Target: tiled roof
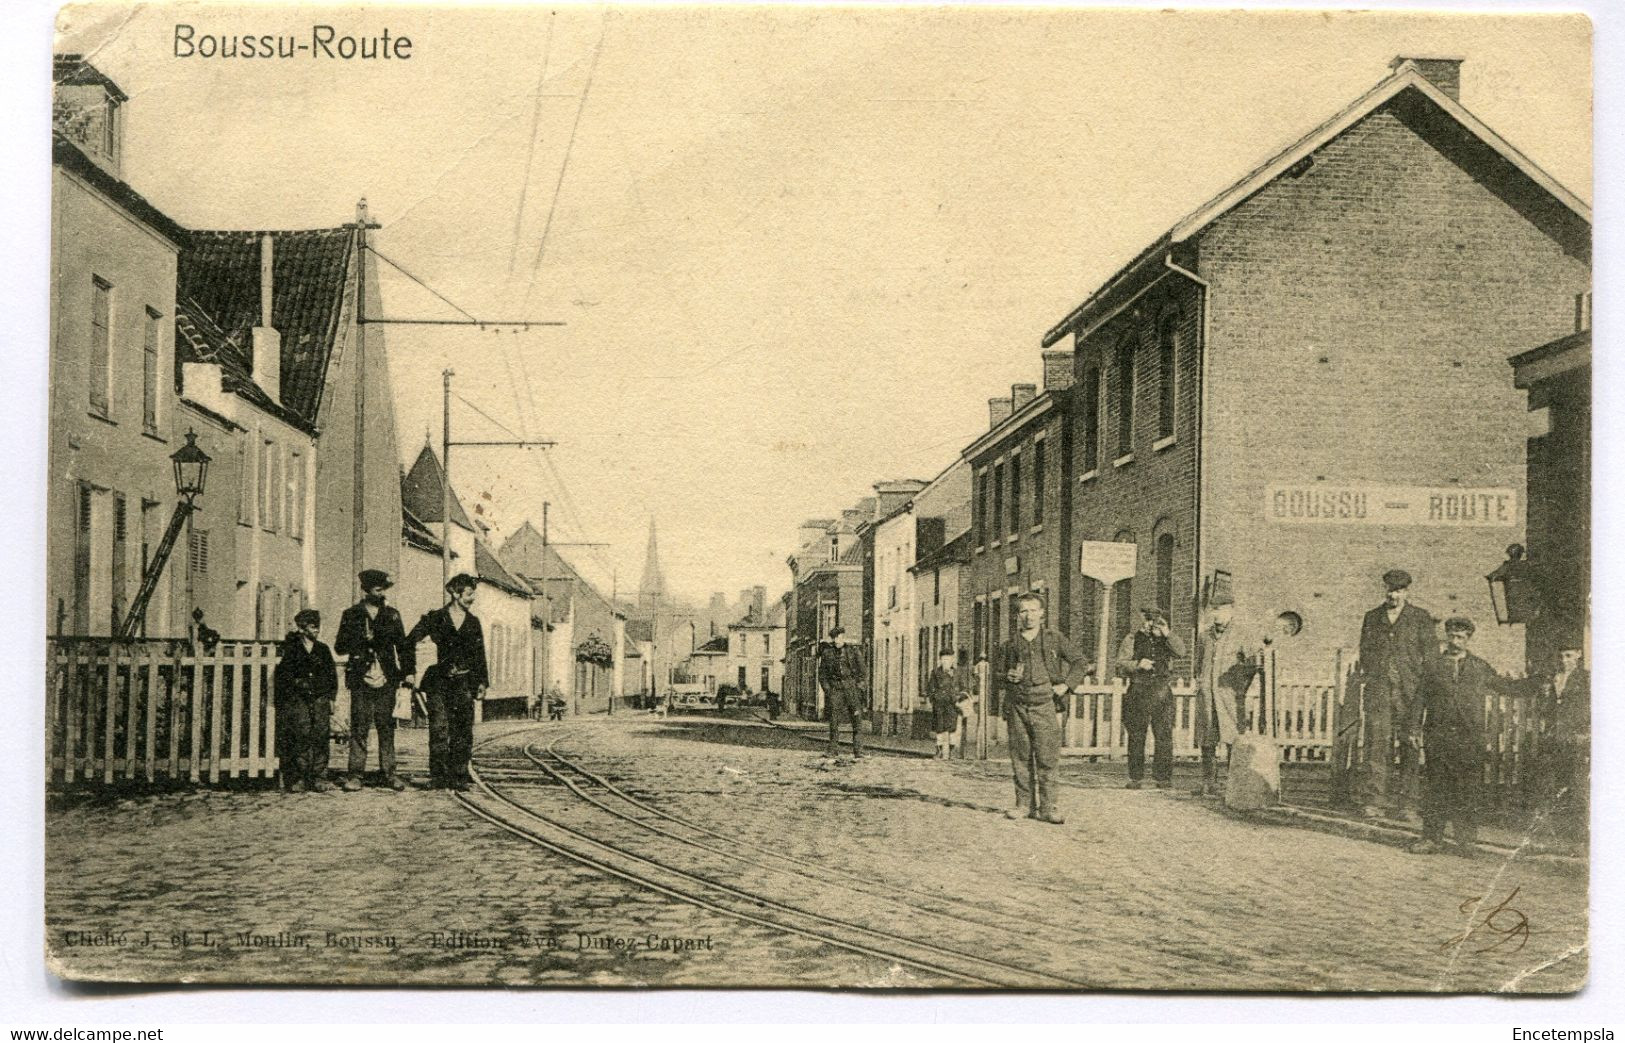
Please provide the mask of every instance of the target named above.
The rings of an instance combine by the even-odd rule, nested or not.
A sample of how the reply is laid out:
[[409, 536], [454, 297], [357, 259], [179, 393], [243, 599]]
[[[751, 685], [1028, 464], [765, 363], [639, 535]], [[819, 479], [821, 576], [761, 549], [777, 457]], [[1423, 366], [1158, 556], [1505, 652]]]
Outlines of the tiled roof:
[[177, 295], [175, 323], [176, 371], [178, 390], [181, 365], [188, 362], [212, 363], [221, 366], [223, 390], [237, 395], [264, 411], [303, 431], [314, 434], [316, 428], [304, 417], [274, 401], [254, 380], [252, 374], [251, 352], [225, 333], [213, 319], [191, 298]]
[[[444, 480], [440, 462], [430, 447], [426, 445], [402, 481], [402, 505], [424, 523], [438, 523], [442, 521], [442, 503], [444, 492]], [[470, 531], [475, 531], [453, 488], [451, 498], [451, 522]]]
[[282, 337], [280, 385], [282, 403], [315, 425], [344, 299], [354, 237], [351, 228], [335, 228], [286, 231], [191, 231], [178, 260], [177, 290], [213, 318], [226, 337], [239, 344], [249, 344], [249, 330], [260, 321], [260, 253], [262, 236], [271, 235], [273, 244], [273, 282], [272, 323]]
[[442, 550], [442, 544], [426, 525], [409, 511], [403, 508], [402, 538], [407, 544], [438, 555]]
[[475, 541], [475, 573], [479, 579], [515, 594], [528, 597], [534, 595], [532, 589], [521, 579], [508, 572], [503, 566], [497, 557], [483, 541]]
[[115, 82], [85, 60], [84, 55], [77, 53], [54, 54], [53, 71], [54, 83], [66, 85], [97, 85], [102, 87], [119, 102], [127, 101], [128, 97]]
[[634, 619], [626, 621], [625, 628], [625, 636], [627, 641], [633, 643], [645, 643], [653, 640], [653, 623], [649, 620], [638, 620]]

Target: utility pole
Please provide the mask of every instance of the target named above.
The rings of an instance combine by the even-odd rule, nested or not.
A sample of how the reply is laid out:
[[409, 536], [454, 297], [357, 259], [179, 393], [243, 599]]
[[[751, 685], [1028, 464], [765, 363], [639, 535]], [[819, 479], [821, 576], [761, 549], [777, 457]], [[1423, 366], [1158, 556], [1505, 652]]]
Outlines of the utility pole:
[[[544, 440], [524, 440], [502, 441], [479, 440], [473, 441], [454, 441], [451, 436], [451, 414], [450, 409], [452, 369], [443, 370], [442, 507], [442, 573], [443, 585], [450, 580], [451, 550], [449, 539], [450, 527], [450, 509], [452, 501], [451, 462], [451, 450], [455, 447], [510, 447], [523, 448], [556, 446], [557, 442]], [[544, 553], [545, 549], [545, 513], [544, 509]]]

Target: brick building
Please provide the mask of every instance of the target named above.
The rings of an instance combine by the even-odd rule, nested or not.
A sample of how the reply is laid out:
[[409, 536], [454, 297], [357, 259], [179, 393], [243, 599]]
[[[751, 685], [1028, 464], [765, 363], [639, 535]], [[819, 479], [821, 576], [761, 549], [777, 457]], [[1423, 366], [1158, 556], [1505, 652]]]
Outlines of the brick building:
[[964, 449], [961, 457], [970, 464], [972, 478], [968, 560], [961, 573], [958, 592], [962, 631], [968, 621], [973, 661], [979, 661], [1016, 631], [1015, 595], [1033, 590], [1045, 595], [1049, 622], [1064, 632], [1070, 629], [1073, 571], [1071, 546], [1072, 402], [1070, 357], [1063, 352], [1045, 351], [1043, 391], [1033, 384], [1013, 384], [1010, 397], [990, 399], [990, 428]]
[[[1260, 626], [1288, 608], [1305, 619], [1292, 661], [1319, 679], [1337, 650], [1355, 645], [1361, 613], [1381, 599], [1380, 573], [1399, 566], [1414, 574], [1413, 599], [1435, 614], [1492, 618], [1484, 576], [1524, 532], [1525, 422], [1518, 394], [1505, 379], [1506, 356], [1570, 331], [1576, 296], [1590, 287], [1590, 209], [1474, 117], [1458, 100], [1460, 60], [1396, 59], [1390, 75], [1338, 114], [1174, 226], [1051, 329], [1042, 344], [1074, 350], [1074, 537], [1135, 543], [1139, 576], [1124, 583], [1111, 627], [1114, 640], [1144, 605], [1168, 606], [1179, 633], [1193, 634], [1202, 580], [1216, 569], [1232, 573], [1240, 617]], [[1477, 648], [1502, 670], [1522, 668], [1522, 633], [1481, 627]], [[1084, 581], [1069, 606], [1075, 635], [1091, 641], [1099, 624], [1101, 590]]]

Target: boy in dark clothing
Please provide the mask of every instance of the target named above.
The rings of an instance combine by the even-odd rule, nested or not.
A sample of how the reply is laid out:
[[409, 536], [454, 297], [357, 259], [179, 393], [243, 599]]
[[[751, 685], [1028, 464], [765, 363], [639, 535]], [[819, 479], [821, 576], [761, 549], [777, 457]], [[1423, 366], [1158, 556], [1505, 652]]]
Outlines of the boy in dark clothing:
[[328, 765], [330, 716], [338, 684], [334, 658], [328, 646], [319, 640], [320, 616], [315, 609], [304, 609], [295, 615], [296, 630], [285, 636], [273, 682], [279, 751], [284, 758], [281, 767], [290, 792], [326, 791], [332, 788], [325, 777]]

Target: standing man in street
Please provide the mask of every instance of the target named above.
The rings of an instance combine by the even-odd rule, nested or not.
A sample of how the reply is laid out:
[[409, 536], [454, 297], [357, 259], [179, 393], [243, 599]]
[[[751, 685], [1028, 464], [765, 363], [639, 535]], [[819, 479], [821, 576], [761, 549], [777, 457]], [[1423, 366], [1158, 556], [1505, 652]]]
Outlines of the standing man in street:
[[1198, 636], [1196, 656], [1196, 683], [1195, 738], [1201, 752], [1202, 782], [1193, 792], [1200, 797], [1217, 794], [1217, 747], [1222, 742], [1228, 746], [1236, 741], [1244, 716], [1244, 700], [1258, 668], [1255, 652], [1244, 644], [1233, 621], [1234, 597], [1227, 591], [1217, 591], [1210, 597], [1208, 613], [1208, 624]]
[[1171, 682], [1173, 661], [1185, 657], [1186, 650], [1179, 638], [1171, 632], [1168, 617], [1158, 609], [1142, 609], [1142, 627], [1124, 636], [1118, 652], [1118, 673], [1129, 679], [1122, 715], [1127, 732], [1129, 781], [1126, 788], [1137, 790], [1143, 786], [1146, 732], [1149, 728], [1154, 740], [1152, 777], [1157, 788], [1166, 789], [1172, 785], [1174, 704]]
[[1475, 628], [1470, 619], [1458, 616], [1445, 621], [1446, 646], [1443, 654], [1432, 655], [1424, 666], [1420, 689], [1426, 719], [1423, 735], [1426, 757], [1422, 796], [1422, 839], [1410, 847], [1413, 853], [1430, 854], [1442, 849], [1446, 824], [1452, 824], [1457, 852], [1471, 858], [1476, 840], [1479, 793], [1483, 765], [1486, 700], [1501, 684], [1491, 665], [1467, 650]]
[[363, 599], [343, 612], [335, 641], [334, 653], [349, 657], [344, 674], [351, 698], [348, 768], [343, 787], [347, 793], [362, 789], [361, 776], [366, 764], [369, 732], [377, 728], [379, 759], [385, 785], [395, 791], [405, 790], [405, 783], [397, 776], [394, 742], [394, 707], [396, 690], [403, 684], [410, 684], [415, 676], [415, 645], [407, 641], [399, 611], [385, 603], [385, 592], [393, 585], [387, 572], [370, 568], [358, 574]]
[[1385, 602], [1365, 614], [1360, 637], [1361, 712], [1365, 759], [1358, 780], [1358, 795], [1366, 818], [1378, 817], [1384, 809], [1396, 816], [1406, 815], [1406, 805], [1414, 799], [1418, 769], [1418, 748], [1422, 711], [1419, 691], [1424, 664], [1438, 653], [1434, 619], [1424, 610], [1407, 602], [1411, 574], [1395, 568], [1382, 576], [1386, 592]]
[[838, 755], [838, 730], [842, 719], [851, 721], [853, 758], [862, 758], [860, 721], [865, 703], [863, 692], [865, 672], [861, 652], [846, 637], [844, 627], [836, 626], [829, 633], [830, 643], [825, 645], [818, 658], [817, 678], [824, 691], [829, 717], [829, 735], [828, 756], [832, 758]]
[[1089, 661], [1066, 636], [1044, 627], [1046, 608], [1042, 595], [1030, 591], [1017, 597], [1019, 633], [999, 648], [999, 674], [1005, 681], [1005, 708], [1017, 805], [1005, 813], [1009, 819], [1025, 816], [1056, 825], [1065, 822], [1056, 805], [1056, 781], [1061, 737], [1056, 700], [1082, 681], [1089, 669]]
[[405, 639], [412, 648], [425, 637], [434, 643], [437, 662], [424, 674], [423, 685], [428, 701], [431, 788], [472, 789], [470, 765], [475, 701], [482, 699], [490, 681], [481, 621], [472, 613], [477, 581], [467, 574], [454, 575], [447, 583], [448, 603], [423, 615]]
[[308, 608], [295, 613], [295, 630], [284, 639], [273, 682], [278, 732], [285, 758], [281, 767], [290, 792], [327, 791], [332, 788], [325, 777], [328, 769], [330, 719], [338, 682], [335, 662], [329, 647], [318, 639], [321, 618], [317, 610]]

